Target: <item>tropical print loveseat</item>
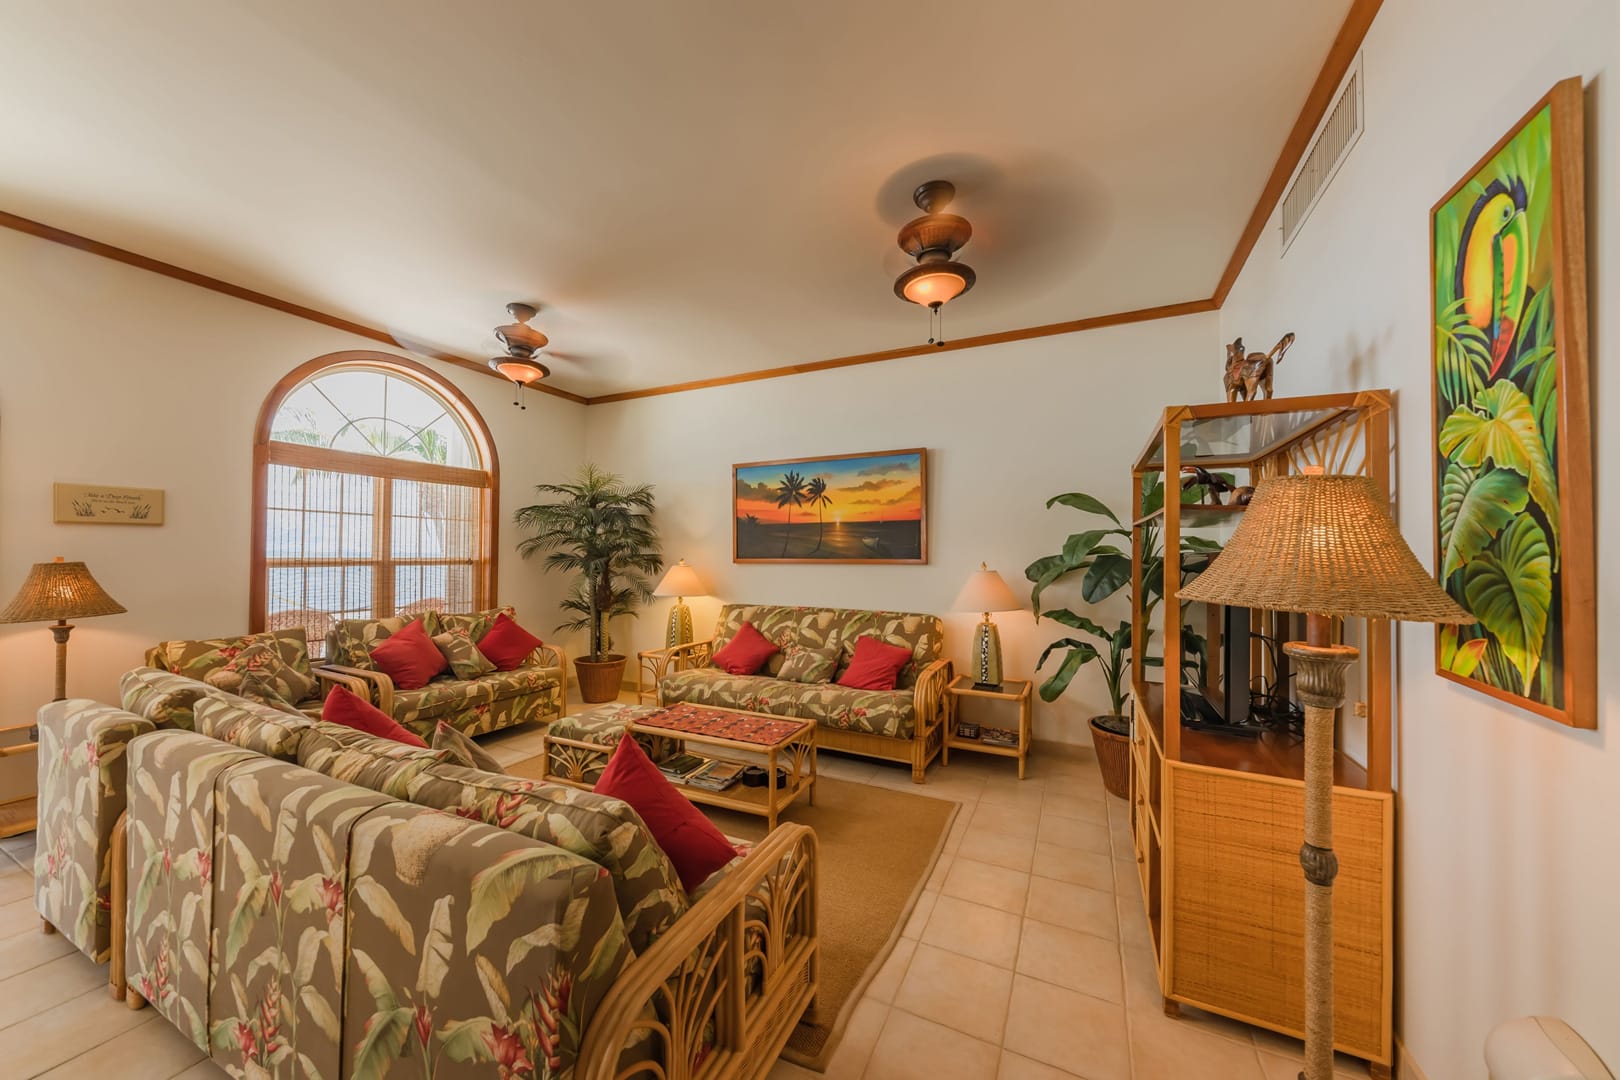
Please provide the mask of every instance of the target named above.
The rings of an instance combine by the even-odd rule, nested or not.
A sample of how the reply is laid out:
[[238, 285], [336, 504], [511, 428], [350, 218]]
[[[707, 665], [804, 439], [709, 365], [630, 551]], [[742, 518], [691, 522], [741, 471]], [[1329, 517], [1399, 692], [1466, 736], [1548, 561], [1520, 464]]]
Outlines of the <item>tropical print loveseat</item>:
[[[535, 650], [526, 663], [513, 671], [499, 671], [464, 679], [449, 670], [420, 689], [402, 690], [370, 659], [370, 650], [418, 616], [399, 616], [382, 619], [339, 620], [325, 638], [324, 668], [364, 682], [369, 700], [403, 726], [425, 739], [442, 719], [467, 734], [481, 734], [566, 712], [567, 660], [560, 646], [548, 643]], [[478, 642], [502, 612], [515, 619], [515, 609], [507, 607], [465, 614], [447, 614], [429, 610], [420, 616], [429, 637], [450, 633]]]
[[[951, 662], [941, 659], [943, 628], [939, 618], [925, 614], [770, 605], [728, 604], [722, 607], [712, 639], [641, 654], [642, 678], [656, 686], [661, 704], [685, 702], [816, 720], [819, 746], [912, 764], [914, 782], [925, 783], [925, 768], [941, 750], [946, 688], [951, 678]], [[912, 659], [900, 673], [896, 690], [860, 690], [838, 686], [835, 681], [849, 664], [861, 635], [912, 649]], [[712, 664], [712, 656], [730, 642], [747, 622], [780, 648], [758, 675], [731, 675]]]
[[[784, 825], [688, 897], [666, 855], [628, 804], [588, 792], [466, 768], [448, 751], [411, 748], [225, 694], [196, 700], [189, 731], [80, 698], [41, 709], [41, 819], [35, 902], [48, 928], [61, 928], [95, 956], [98, 931], [110, 928], [116, 990], [135, 1008], [149, 1003], [233, 1076], [368, 1077], [666, 1077], [680, 1080], [765, 1075], [816, 987], [815, 838], [805, 826]], [[154, 713], [166, 705], [153, 690], [141, 702]]]

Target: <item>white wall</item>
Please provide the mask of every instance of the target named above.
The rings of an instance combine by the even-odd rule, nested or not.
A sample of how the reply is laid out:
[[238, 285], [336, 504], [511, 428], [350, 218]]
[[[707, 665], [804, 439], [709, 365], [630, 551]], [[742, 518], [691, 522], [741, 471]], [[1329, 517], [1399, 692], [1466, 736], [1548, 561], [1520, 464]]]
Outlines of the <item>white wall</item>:
[[[1099, 524], [1067, 508], [1044, 509], [1047, 497], [1076, 489], [1097, 494], [1123, 514], [1129, 495], [1129, 465], [1166, 403], [1219, 397], [1221, 356], [1216, 339], [1217, 317], [1206, 314], [953, 352], [588, 408], [586, 418], [587, 457], [633, 480], [656, 484], [666, 555], [689, 560], [714, 593], [693, 605], [696, 634], [708, 636], [721, 600], [921, 611], [945, 616], [947, 654], [965, 671], [976, 616], [947, 610], [969, 574], [984, 560], [1027, 598], [1023, 570], [1033, 559], [1059, 551], [1067, 535]], [[929, 449], [927, 565], [769, 565], [732, 563], [731, 467], [734, 463], [920, 446]], [[1102, 681], [1093, 668], [1053, 705], [1035, 701], [1037, 738], [1086, 742], [1085, 717], [1108, 709]], [[1037, 628], [1028, 612], [998, 617], [1007, 677], [1029, 677], [1041, 648], [1063, 631], [1048, 619]], [[668, 601], [658, 601], [629, 630], [633, 649], [661, 645]], [[1064, 585], [1043, 596], [1043, 606], [1082, 606], [1076, 586]], [[1126, 617], [1122, 592], [1113, 617]]]
[[[0, 334], [0, 603], [7, 602], [33, 563], [59, 555], [83, 561], [128, 614], [80, 620], [69, 645], [69, 694], [117, 702], [117, 679], [157, 640], [245, 632], [248, 616], [251, 456], [254, 425], [265, 396], [283, 375], [314, 356], [345, 349], [382, 349], [373, 342], [10, 230], [0, 230]], [[531, 484], [572, 471], [583, 443], [583, 406], [531, 393], [526, 413], [513, 408], [507, 386], [451, 366], [427, 363], [470, 396], [493, 432], [502, 469], [499, 599], [548, 620], [562, 583], [543, 581], [539, 566], [519, 560], [509, 514]], [[54, 480], [165, 488], [167, 522], [159, 527], [53, 525], [50, 488]], [[42, 625], [0, 626], [0, 727], [25, 723], [52, 693], [52, 638]]]
[[[1602, 419], [1620, 410], [1620, 340], [1606, 316], [1620, 309], [1620, 203], [1616, 200], [1617, 5], [1610, 0], [1547, 0], [1532, 6], [1500, 0], [1396, 0], [1385, 5], [1364, 43], [1366, 131], [1285, 258], [1274, 220], [1221, 313], [1221, 337], [1268, 343], [1288, 329], [1299, 337], [1278, 377], [1285, 394], [1390, 386], [1397, 392], [1395, 484], [1401, 527], [1426, 564], [1433, 550], [1427, 216], [1431, 206], [1557, 79], [1576, 74], [1587, 79], [1588, 213], [1598, 537], [1620, 535], [1620, 441], [1606, 435]], [[1481, 1046], [1488, 1030], [1502, 1019], [1528, 1013], [1561, 1015], [1579, 1029], [1613, 1067], [1620, 1067], [1620, 846], [1620, 779], [1619, 636], [1600, 637], [1600, 729], [1575, 732], [1444, 681], [1432, 674], [1433, 630], [1410, 626], [1399, 634], [1397, 700], [1399, 788], [1399, 1030], [1410, 1053], [1432, 1080], [1483, 1076]], [[1613, 579], [1599, 576], [1599, 621], [1612, 628], [1620, 610]]]

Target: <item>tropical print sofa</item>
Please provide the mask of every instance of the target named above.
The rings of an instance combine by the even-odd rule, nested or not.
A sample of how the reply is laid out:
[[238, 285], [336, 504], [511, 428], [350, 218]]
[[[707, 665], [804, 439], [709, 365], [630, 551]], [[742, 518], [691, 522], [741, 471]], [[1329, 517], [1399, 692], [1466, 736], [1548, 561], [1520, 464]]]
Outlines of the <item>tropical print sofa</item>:
[[[714, 634], [709, 640], [641, 654], [642, 678], [656, 686], [661, 704], [684, 702], [816, 720], [819, 746], [912, 764], [914, 782], [925, 783], [925, 768], [941, 750], [946, 689], [951, 677], [951, 662], [941, 659], [943, 626], [937, 617], [925, 614], [730, 603], [722, 607]], [[837, 686], [836, 679], [847, 667], [861, 635], [910, 648], [914, 657], [900, 673], [895, 691], [861, 690]], [[713, 665], [712, 658], [748, 623], [780, 648], [758, 675], [734, 676]], [[782, 677], [786, 665], [789, 672], [805, 671], [814, 682]]]
[[617, 799], [453, 765], [447, 751], [420, 750], [222, 694], [197, 700], [189, 732], [81, 698], [41, 709], [41, 806], [35, 902], [48, 928], [60, 927], [94, 955], [114, 954], [115, 994], [152, 1006], [233, 1076], [370, 1077], [665, 1077], [682, 1080], [765, 1075], [816, 988], [815, 838], [805, 826], [784, 825], [689, 896], [636, 812]]
[[[357, 693], [366, 694], [364, 681], [311, 663], [304, 630], [300, 628], [213, 639], [162, 641], [145, 652], [146, 668], [136, 669], [136, 682], [148, 685], [132, 687], [128, 674], [121, 687], [125, 708], [146, 715], [144, 708], [131, 704], [131, 694], [139, 694], [138, 701], [150, 693], [164, 700], [168, 714], [147, 716], [162, 726], [191, 728], [191, 709], [198, 698], [222, 690], [211, 679], [240, 692], [240, 679], [229, 681], [220, 678], [249, 650], [269, 648], [290, 670], [295, 687], [282, 683], [269, 688], [272, 693], [300, 712], [319, 717], [326, 692], [334, 685], [342, 685]], [[174, 684], [165, 675], [182, 677], [200, 684], [192, 695], [167, 693], [163, 688]]]
[[[370, 650], [418, 616], [399, 616], [382, 619], [340, 620], [326, 636], [324, 669], [364, 682], [366, 697], [402, 725], [425, 739], [442, 719], [467, 734], [482, 734], [521, 723], [566, 713], [567, 661], [562, 649], [554, 644], [543, 645], [518, 669], [461, 679], [448, 670], [421, 689], [402, 690], [370, 660]], [[507, 607], [466, 614], [423, 613], [424, 628], [430, 637], [447, 632], [466, 636], [476, 644], [502, 612], [515, 619], [515, 609]]]

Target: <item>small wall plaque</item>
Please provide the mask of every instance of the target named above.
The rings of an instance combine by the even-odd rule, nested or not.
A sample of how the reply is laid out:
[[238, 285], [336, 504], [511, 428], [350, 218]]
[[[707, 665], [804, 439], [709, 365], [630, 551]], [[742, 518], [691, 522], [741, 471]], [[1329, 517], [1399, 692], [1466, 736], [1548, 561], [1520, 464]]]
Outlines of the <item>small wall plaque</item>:
[[164, 490], [87, 484], [55, 483], [53, 487], [54, 523], [79, 524], [160, 525], [164, 522]]

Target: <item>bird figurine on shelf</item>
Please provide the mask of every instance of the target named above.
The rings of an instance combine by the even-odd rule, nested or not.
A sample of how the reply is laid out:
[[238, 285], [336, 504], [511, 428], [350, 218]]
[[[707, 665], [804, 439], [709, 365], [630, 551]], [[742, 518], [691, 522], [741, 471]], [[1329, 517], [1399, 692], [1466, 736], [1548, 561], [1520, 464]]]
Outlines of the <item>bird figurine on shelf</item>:
[[1495, 379], [1510, 355], [1525, 310], [1533, 290], [1528, 287], [1530, 241], [1528, 236], [1527, 193], [1523, 180], [1514, 177], [1510, 184], [1498, 179], [1492, 182], [1473, 205], [1461, 230], [1455, 278], [1455, 293], [1469, 324], [1481, 332], [1488, 343], [1491, 364], [1487, 379]]
[[1236, 490], [1233, 483], [1226, 477], [1198, 466], [1187, 465], [1180, 468], [1183, 476], [1181, 487], [1184, 492], [1202, 489], [1201, 499], [1208, 500], [1202, 505], [1224, 505], [1223, 494]]

